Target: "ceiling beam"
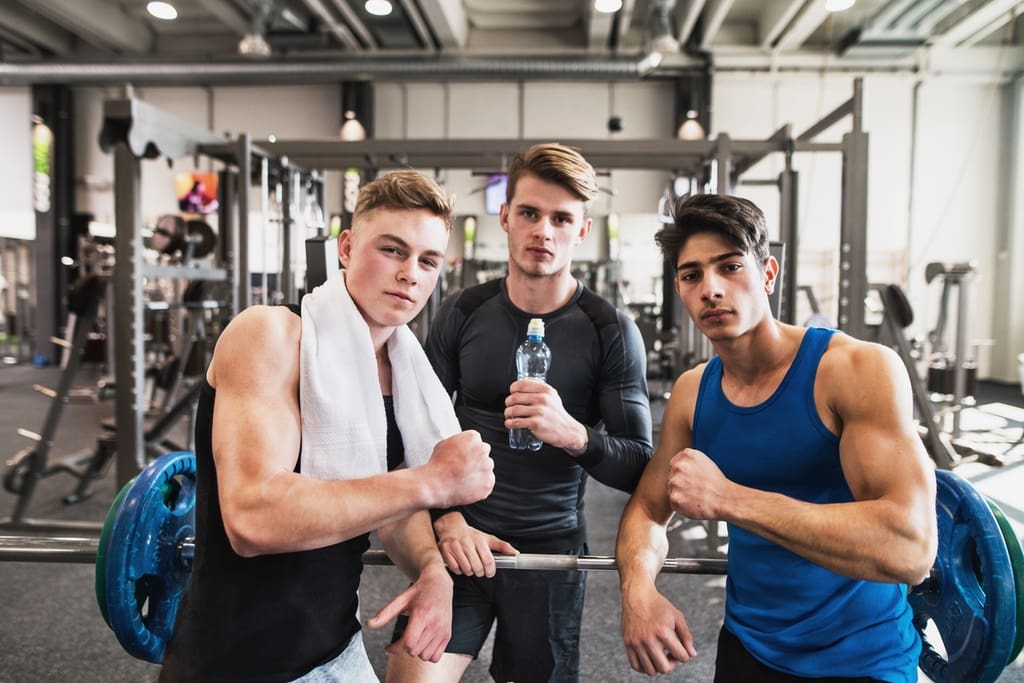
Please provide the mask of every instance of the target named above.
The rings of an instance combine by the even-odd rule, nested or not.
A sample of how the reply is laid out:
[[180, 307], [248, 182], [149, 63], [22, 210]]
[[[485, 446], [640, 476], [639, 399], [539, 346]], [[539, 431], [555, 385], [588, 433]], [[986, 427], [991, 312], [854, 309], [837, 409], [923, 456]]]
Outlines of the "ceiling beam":
[[618, 32], [616, 38], [615, 44], [619, 46], [624, 45], [624, 40], [632, 22], [633, 15], [636, 5], [636, 0], [623, 0], [623, 4], [618, 13]]
[[401, 5], [418, 38], [425, 49], [433, 51], [435, 47], [434, 39], [423, 17], [420, 13], [418, 8], [413, 0], [400, 0]]
[[609, 46], [611, 32], [614, 25], [615, 17], [614, 13], [597, 12], [594, 8], [593, 2], [589, 0], [584, 0], [583, 19], [587, 49], [593, 51], [605, 49]]
[[905, 31], [916, 29], [923, 19], [943, 5], [943, 4], [956, 5], [956, 2], [951, 3], [946, 0], [922, 0], [912, 6], [898, 18], [893, 27]]
[[968, 43], [973, 37], [975, 42], [981, 38], [974, 38], [980, 32], [984, 32], [983, 36], [989, 34], [1019, 14], [1021, 9], [1021, 0], [990, 0], [957, 23], [944, 33], [931, 41], [935, 45], [955, 46]]
[[306, 7], [319, 19], [322, 24], [339, 42], [346, 49], [356, 51], [361, 48], [356, 38], [346, 26], [338, 22], [328, 8], [319, 0], [302, 0]]
[[64, 0], [21, 0], [22, 4], [27, 4], [33, 10], [42, 15], [91, 44], [104, 49], [111, 49], [120, 52], [147, 53], [153, 47], [154, 39], [152, 32], [144, 22], [131, 17], [117, 4], [105, 2], [101, 0], [77, 0], [71, 3]]
[[705, 21], [702, 39], [701, 40], [701, 48], [706, 50], [710, 48], [714, 39], [721, 27], [733, 4], [733, 0], [711, 0], [708, 4], [705, 13]]
[[765, 4], [759, 19], [760, 39], [762, 48], [771, 48], [792, 21], [804, 4], [804, 0], [784, 0]]
[[10, 3], [0, 5], [0, 24], [10, 32], [18, 35], [23, 39], [57, 55], [66, 55], [73, 49], [73, 37], [70, 33], [50, 24], [45, 23], [38, 18], [17, 10], [10, 4]]
[[203, 5], [204, 9], [214, 15], [217, 19], [231, 30], [236, 36], [243, 36], [249, 33], [251, 29], [251, 19], [243, 13], [233, 4], [227, 0], [203, 0]]
[[334, 0], [333, 4], [337, 9], [346, 23], [362, 43], [370, 49], [377, 49], [381, 46], [345, 0]]
[[467, 45], [469, 30], [469, 23], [467, 15], [460, 0], [421, 0], [420, 5], [423, 15], [432, 29], [434, 35], [443, 50], [462, 49]]
[[825, 2], [810, 2], [804, 5], [803, 10], [778, 40], [774, 46], [775, 50], [788, 51], [799, 49], [806, 41], [824, 22], [830, 13], [825, 7]]
[[691, 35], [705, 5], [705, 0], [683, 0], [676, 5], [676, 17], [679, 28], [679, 32], [678, 38], [680, 45], [686, 45]]

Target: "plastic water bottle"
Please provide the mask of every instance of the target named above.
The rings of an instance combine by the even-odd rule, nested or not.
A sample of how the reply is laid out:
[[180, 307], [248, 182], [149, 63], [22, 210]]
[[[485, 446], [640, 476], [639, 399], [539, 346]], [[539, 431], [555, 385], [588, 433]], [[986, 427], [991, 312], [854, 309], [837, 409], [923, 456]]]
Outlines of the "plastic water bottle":
[[[551, 354], [549, 348], [544, 342], [544, 321], [539, 318], [532, 318], [529, 323], [526, 340], [517, 348], [516, 357], [517, 379], [532, 379], [545, 381], [550, 365]], [[530, 430], [522, 428], [516, 428], [509, 431], [509, 444], [512, 449], [537, 451], [541, 448], [542, 442], [534, 436]]]

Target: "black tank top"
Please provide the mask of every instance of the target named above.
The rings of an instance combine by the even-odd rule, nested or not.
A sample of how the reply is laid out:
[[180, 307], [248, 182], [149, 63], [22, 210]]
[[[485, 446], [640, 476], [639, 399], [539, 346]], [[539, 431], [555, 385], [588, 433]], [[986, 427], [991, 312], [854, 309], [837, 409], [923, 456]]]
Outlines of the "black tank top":
[[[293, 680], [337, 656], [360, 629], [357, 612], [362, 555], [369, 547], [368, 533], [318, 550], [243, 558], [233, 552], [223, 526], [211, 442], [215, 390], [203, 379], [196, 420], [197, 494], [196, 507], [196, 548], [190, 585], [180, 605], [173, 639], [167, 645], [160, 681], [223, 681], [270, 682]], [[399, 465], [405, 456], [390, 397], [384, 397], [388, 423], [388, 469]]]

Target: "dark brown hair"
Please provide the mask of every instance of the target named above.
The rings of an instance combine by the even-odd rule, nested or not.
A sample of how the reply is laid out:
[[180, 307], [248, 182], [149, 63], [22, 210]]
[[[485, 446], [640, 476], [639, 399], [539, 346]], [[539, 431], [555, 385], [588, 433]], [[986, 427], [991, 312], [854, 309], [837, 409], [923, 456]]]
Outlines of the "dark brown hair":
[[769, 243], [764, 214], [757, 206], [748, 200], [734, 196], [715, 194], [697, 194], [683, 197], [678, 200], [673, 211], [673, 223], [667, 225], [655, 234], [655, 239], [665, 258], [674, 269], [677, 263], [679, 253], [692, 235], [700, 233], [716, 233], [746, 253], [751, 253], [759, 265], [763, 265], [769, 256]]

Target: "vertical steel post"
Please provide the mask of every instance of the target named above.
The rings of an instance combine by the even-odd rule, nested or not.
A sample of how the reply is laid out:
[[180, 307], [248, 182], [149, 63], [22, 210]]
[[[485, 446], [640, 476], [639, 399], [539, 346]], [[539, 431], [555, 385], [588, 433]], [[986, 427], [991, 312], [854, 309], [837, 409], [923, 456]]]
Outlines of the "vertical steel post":
[[251, 305], [251, 288], [248, 246], [249, 234], [248, 225], [249, 221], [251, 177], [251, 137], [247, 132], [238, 137], [236, 151], [238, 170], [237, 196], [238, 212], [237, 220], [233, 234], [235, 247], [232, 260], [232, 265], [237, 287], [238, 308], [239, 312]]
[[144, 426], [145, 399], [143, 265], [142, 221], [140, 199], [140, 161], [125, 143], [118, 143], [114, 151], [115, 209], [115, 246], [116, 260], [114, 268], [115, 340], [117, 351], [115, 361], [116, 388], [115, 392], [117, 483], [119, 489], [139, 472], [145, 463]]
[[840, 232], [838, 327], [852, 336], [862, 339], [866, 338], [865, 313], [865, 300], [867, 292], [867, 187], [868, 165], [868, 134], [861, 131], [853, 131], [843, 136], [842, 209]]

